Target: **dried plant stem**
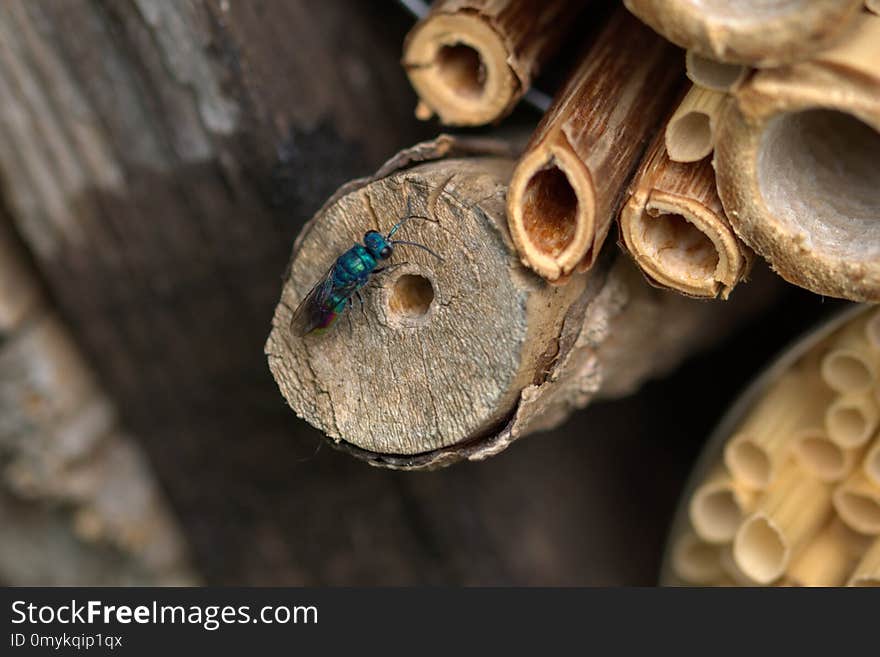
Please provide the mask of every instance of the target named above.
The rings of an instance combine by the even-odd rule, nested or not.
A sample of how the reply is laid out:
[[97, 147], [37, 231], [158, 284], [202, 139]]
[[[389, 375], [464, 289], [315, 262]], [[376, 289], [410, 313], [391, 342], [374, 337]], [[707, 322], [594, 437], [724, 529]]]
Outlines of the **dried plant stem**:
[[433, 3], [430, 13], [410, 31], [404, 45], [403, 64], [421, 101], [416, 115], [425, 120], [435, 112], [443, 123], [451, 125], [479, 125], [497, 121], [508, 113], [530, 86], [541, 65], [558, 47], [572, 24], [572, 19], [585, 3], [581, 0], [550, 0], [546, 2], [527, 0], [439, 0]]
[[689, 516], [694, 530], [701, 539], [709, 543], [726, 543], [732, 541], [743, 519], [751, 509], [755, 496], [752, 491], [733, 480], [724, 467], [720, 466], [693, 493], [689, 506]]
[[869, 480], [862, 469], [856, 468], [850, 477], [835, 489], [833, 498], [835, 510], [844, 522], [853, 529], [864, 534], [876, 535], [880, 534], [880, 487]]
[[709, 90], [721, 92], [728, 92], [735, 91], [745, 80], [750, 70], [746, 65], [722, 62], [702, 56], [692, 50], [688, 50], [685, 59], [687, 77], [696, 85]]
[[[651, 137], [668, 108], [681, 81], [681, 61], [672, 47], [621, 9], [614, 14], [580, 62], [536, 130], [512, 177], [508, 199], [508, 218], [511, 235], [524, 263], [549, 281], [560, 281], [576, 270], [583, 271], [592, 267], [622, 202], [621, 193], [637, 165], [647, 139]], [[620, 48], [620, 43], [639, 43], [639, 48]]]
[[829, 587], [843, 585], [864, 550], [865, 542], [863, 538], [851, 530], [839, 520], [835, 518], [807, 545], [793, 561], [786, 573], [786, 578], [789, 584], [797, 586]]
[[735, 235], [725, 215], [715, 188], [714, 173], [708, 160], [700, 163], [686, 164], [672, 162], [667, 156], [662, 133], [658, 133], [633, 182], [630, 197], [620, 213], [620, 233], [624, 246], [632, 255], [650, 282], [690, 296], [706, 298], [727, 298], [732, 290], [749, 272], [753, 254]]
[[815, 479], [807, 477], [795, 466], [789, 465], [780, 475], [758, 504], [755, 512], [745, 520], [738, 531], [733, 544], [733, 556], [738, 566], [748, 577], [761, 584], [769, 584], [776, 580], [785, 572], [793, 555], [808, 542], [827, 520], [832, 509], [830, 491], [827, 485]]
[[849, 581], [849, 586], [880, 587], [880, 539], [876, 539], [871, 545], [862, 558], [852, 575]]
[[719, 116], [727, 99], [726, 94], [692, 86], [668, 121], [665, 131], [665, 143], [667, 152], [670, 159], [677, 162], [697, 162], [710, 154], [714, 146], [714, 136]]
[[814, 59], [782, 68], [759, 71], [736, 92], [720, 123], [716, 138], [715, 164], [719, 194], [736, 233], [788, 281], [821, 294], [861, 301], [880, 301], [880, 168], [876, 165], [880, 146], [880, 17], [864, 12], [857, 16], [855, 28], [839, 46], [817, 54]]
[[800, 60], [844, 37], [848, 26], [859, 11], [863, 0], [793, 0], [783, 3], [769, 3], [758, 0], [739, 0], [735, 2], [694, 2], [690, 0], [623, 0], [627, 8], [660, 33], [679, 46], [716, 60], [760, 66], [772, 66]]

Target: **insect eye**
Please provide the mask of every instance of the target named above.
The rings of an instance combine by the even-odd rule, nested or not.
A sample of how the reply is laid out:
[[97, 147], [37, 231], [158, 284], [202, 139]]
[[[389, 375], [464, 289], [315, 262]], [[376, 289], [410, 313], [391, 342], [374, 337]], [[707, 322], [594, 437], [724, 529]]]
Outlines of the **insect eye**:
[[379, 254], [380, 258], [385, 259], [389, 258], [392, 253], [392, 249], [388, 246], [384, 246], [386, 247], [382, 248]]

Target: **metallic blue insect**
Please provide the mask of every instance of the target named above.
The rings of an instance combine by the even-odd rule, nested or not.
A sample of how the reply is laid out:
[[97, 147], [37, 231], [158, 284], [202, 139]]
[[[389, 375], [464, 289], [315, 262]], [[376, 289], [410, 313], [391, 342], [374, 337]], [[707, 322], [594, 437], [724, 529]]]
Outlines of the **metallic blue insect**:
[[442, 261], [443, 258], [426, 246], [414, 242], [391, 239], [401, 226], [411, 219], [421, 219], [437, 223], [435, 219], [411, 214], [395, 224], [386, 236], [372, 229], [364, 235], [363, 244], [357, 243], [340, 256], [300, 303], [292, 315], [290, 330], [300, 337], [312, 333], [320, 333], [330, 328], [350, 303], [352, 295], [356, 295], [363, 306], [363, 299], [359, 291], [369, 282], [370, 276], [400, 265], [378, 267], [379, 262], [389, 259], [398, 245], [406, 245], [421, 248]]

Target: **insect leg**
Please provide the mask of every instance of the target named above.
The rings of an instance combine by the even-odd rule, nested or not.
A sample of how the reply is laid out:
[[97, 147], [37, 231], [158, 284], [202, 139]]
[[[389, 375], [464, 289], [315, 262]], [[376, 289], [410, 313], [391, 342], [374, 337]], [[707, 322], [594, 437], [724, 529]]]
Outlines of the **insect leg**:
[[364, 315], [365, 320], [368, 320], [368, 318], [364, 308], [364, 300], [360, 290], [356, 290], [355, 293], [360, 303], [360, 307], [363, 317]]

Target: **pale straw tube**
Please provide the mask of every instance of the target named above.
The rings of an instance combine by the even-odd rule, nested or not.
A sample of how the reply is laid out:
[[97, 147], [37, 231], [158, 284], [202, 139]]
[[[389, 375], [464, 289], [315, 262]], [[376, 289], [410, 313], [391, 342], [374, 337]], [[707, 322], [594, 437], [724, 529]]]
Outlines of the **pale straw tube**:
[[672, 563], [675, 573], [683, 580], [692, 584], [711, 584], [721, 579], [724, 575], [720, 562], [720, 550], [718, 546], [709, 544], [701, 540], [693, 533], [687, 532], [677, 538], [672, 553]]
[[864, 534], [875, 535], [880, 534], [880, 487], [872, 483], [866, 476], [862, 468], [857, 468], [847, 479], [834, 490], [833, 499], [834, 508], [843, 521], [853, 529]]
[[845, 329], [831, 341], [828, 351], [821, 360], [820, 369], [822, 377], [831, 388], [841, 393], [869, 392], [877, 382], [878, 374], [878, 357], [866, 338], [869, 326], [873, 327], [873, 322], [866, 323], [856, 322]]
[[726, 543], [732, 540], [743, 519], [751, 509], [754, 501], [754, 493], [735, 481], [722, 466], [718, 468], [707, 480], [694, 491], [689, 504], [689, 517], [695, 532], [700, 538], [709, 543]]
[[849, 582], [849, 586], [866, 587], [880, 587], [880, 539], [876, 539], [864, 555], [852, 575]]
[[719, 116], [727, 99], [726, 94], [693, 85], [684, 97], [668, 122], [665, 131], [665, 143], [668, 156], [674, 162], [697, 162], [710, 154], [714, 146], [714, 135]]
[[843, 585], [864, 550], [865, 538], [854, 532], [838, 519], [834, 517], [825, 528], [795, 557], [786, 573], [786, 579], [789, 584], [796, 586], [827, 587]]
[[869, 481], [876, 486], [880, 487], [880, 434], [878, 434], [869, 448], [863, 462], [863, 469], [865, 474]]
[[792, 558], [815, 534], [827, 520], [832, 510], [830, 488], [819, 480], [806, 476], [797, 466], [790, 464], [780, 472], [779, 477], [759, 502], [755, 512], [742, 523], [735, 537], [733, 545], [733, 556], [737, 565], [746, 576], [760, 584], [770, 584], [779, 578], [786, 570]]
[[740, 86], [747, 76], [750, 69], [742, 64], [735, 64], [722, 62], [702, 56], [692, 50], [688, 50], [685, 59], [687, 76], [694, 84], [706, 89], [721, 92], [728, 92], [733, 91]]
[[866, 444], [874, 434], [880, 421], [880, 410], [873, 394], [863, 393], [853, 393], [840, 396], [831, 403], [826, 412], [825, 421], [825, 427], [830, 440], [844, 449], [852, 449], [860, 447]]
[[740, 428], [728, 442], [724, 450], [724, 461], [730, 472], [737, 481], [750, 488], [763, 489], [770, 485], [788, 454], [789, 442], [800, 425], [804, 415], [809, 414], [811, 405], [802, 403], [804, 399], [811, 399], [822, 390], [817, 381], [797, 373], [788, 373], [775, 383], [751, 412]]

